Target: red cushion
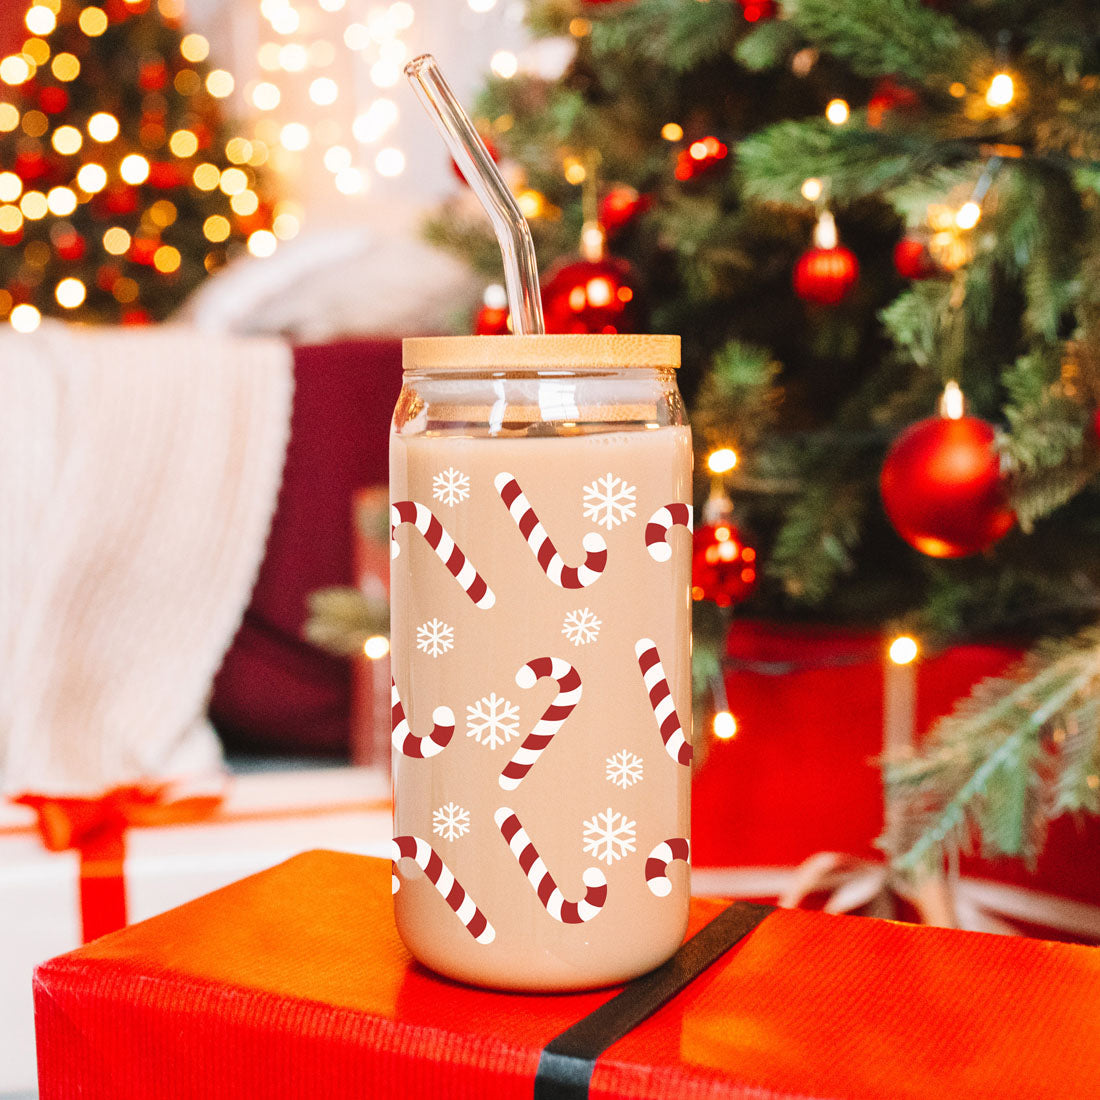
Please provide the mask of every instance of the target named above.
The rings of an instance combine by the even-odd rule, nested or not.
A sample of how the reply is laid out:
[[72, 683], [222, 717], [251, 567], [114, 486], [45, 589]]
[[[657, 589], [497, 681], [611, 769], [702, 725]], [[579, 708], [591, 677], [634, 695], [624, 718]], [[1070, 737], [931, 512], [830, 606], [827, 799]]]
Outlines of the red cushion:
[[264, 558], [250, 606], [215, 681], [210, 711], [213, 723], [230, 748], [334, 753], [345, 752], [349, 736], [350, 668], [345, 660], [328, 656], [301, 638], [308, 593], [320, 587], [352, 583], [351, 501], [355, 489], [388, 481], [388, 428], [401, 380], [401, 341], [388, 339], [299, 347], [294, 352], [295, 387], [290, 436], [282, 484]]

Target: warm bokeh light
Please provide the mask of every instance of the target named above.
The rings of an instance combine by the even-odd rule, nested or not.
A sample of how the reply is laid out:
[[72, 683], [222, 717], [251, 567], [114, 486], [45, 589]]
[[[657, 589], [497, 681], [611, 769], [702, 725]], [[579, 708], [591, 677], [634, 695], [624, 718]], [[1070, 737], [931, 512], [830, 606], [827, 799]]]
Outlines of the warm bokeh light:
[[168, 200], [158, 200], [149, 209], [147, 213], [148, 218], [158, 227], [165, 228], [173, 224], [178, 216], [178, 210], [174, 203]]
[[948, 90], [950, 95], [955, 98], [962, 98], [966, 93], [966, 85], [960, 81], [955, 81], [950, 84]]
[[976, 202], [972, 200], [963, 204], [955, 214], [955, 223], [958, 228], [965, 230], [973, 229], [978, 223], [981, 217], [981, 206]]
[[86, 288], [84, 283], [76, 278], [71, 277], [60, 280], [55, 289], [55, 298], [61, 306], [68, 309], [78, 308], [86, 299]]
[[801, 186], [801, 194], [807, 201], [814, 202], [820, 198], [823, 192], [823, 184], [821, 180], [817, 178], [812, 177], [806, 179]]
[[538, 218], [544, 212], [546, 204], [544, 196], [538, 191], [528, 188], [520, 191], [516, 196], [516, 200], [522, 214], [529, 219]]
[[108, 229], [104, 234], [102, 240], [105, 251], [112, 255], [123, 255], [130, 249], [131, 237], [127, 230], [119, 226], [115, 226]]
[[915, 639], [907, 635], [902, 635], [895, 638], [891, 643], [889, 649], [889, 655], [892, 662], [899, 665], [905, 665], [913, 662], [919, 654], [919, 645]]
[[76, 182], [86, 193], [93, 194], [99, 192], [107, 183], [107, 174], [103, 167], [93, 162], [89, 162], [83, 165], [77, 173]]
[[518, 70], [518, 60], [515, 54], [506, 50], [497, 50], [490, 59], [490, 67], [493, 73], [503, 79], [509, 79], [515, 75]]
[[233, 76], [227, 71], [223, 69], [215, 69], [208, 74], [206, 80], [206, 88], [210, 95], [216, 98], [225, 98], [232, 94], [235, 84]]
[[24, 303], [14, 307], [9, 316], [9, 321], [13, 329], [18, 332], [26, 334], [34, 331], [39, 327], [41, 320], [41, 314], [34, 306]]
[[710, 471], [717, 474], [729, 472], [736, 466], [738, 459], [736, 452], [730, 448], [721, 448], [714, 451], [708, 456], [707, 464]]
[[49, 209], [46, 195], [39, 191], [34, 190], [24, 193], [20, 201], [20, 209], [25, 218], [31, 220], [37, 220], [45, 217]]
[[266, 81], [258, 84], [253, 88], [251, 96], [253, 104], [257, 109], [266, 111], [275, 109], [281, 101], [281, 92], [275, 84]]
[[712, 724], [713, 732], [716, 737], [723, 740], [730, 740], [736, 735], [738, 728], [735, 717], [727, 710], [717, 712], [714, 716]]
[[180, 129], [173, 133], [169, 141], [169, 148], [174, 155], [180, 158], [189, 158], [197, 152], [198, 146], [198, 139], [195, 133], [186, 129]]
[[296, 215], [289, 213], [280, 213], [274, 219], [272, 228], [278, 240], [289, 240], [296, 236], [300, 230], [300, 220]]
[[49, 35], [56, 26], [56, 16], [50, 8], [42, 5], [35, 5], [28, 10], [24, 18], [27, 29], [34, 35]]
[[81, 12], [78, 18], [78, 24], [82, 32], [89, 37], [98, 37], [104, 33], [108, 26], [108, 18], [103, 9], [96, 7], [86, 7]]
[[0, 103], [0, 132], [9, 132], [15, 129], [19, 125], [20, 117], [18, 110], [12, 104], [6, 103]]
[[250, 235], [247, 241], [247, 249], [253, 256], [264, 258], [271, 256], [276, 250], [278, 242], [274, 234], [266, 230], [258, 230]]
[[847, 121], [850, 115], [850, 109], [848, 103], [844, 100], [840, 98], [835, 98], [826, 105], [825, 115], [829, 122], [835, 125], [841, 125]]
[[288, 72], [302, 72], [308, 64], [308, 52], [304, 46], [298, 43], [289, 43], [278, 48], [278, 67]]
[[383, 97], [374, 101], [368, 109], [357, 117], [353, 123], [352, 129], [354, 137], [360, 142], [366, 144], [380, 139], [396, 122], [399, 116], [399, 109], [393, 100]]
[[118, 136], [120, 127], [117, 119], [108, 112], [98, 112], [90, 117], [87, 123], [87, 129], [90, 136], [95, 140], [102, 143], [107, 143], [112, 141]]
[[404, 154], [394, 146], [381, 149], [375, 159], [375, 166], [380, 175], [391, 178], [400, 175], [404, 170], [406, 162]]
[[564, 176], [567, 182], [573, 185], [578, 185], [584, 182], [587, 177], [587, 172], [583, 164], [577, 158], [566, 158], [563, 166], [564, 170]]
[[311, 101], [320, 106], [328, 106], [335, 102], [339, 94], [339, 88], [335, 81], [327, 77], [319, 77], [311, 82], [309, 89], [309, 94]]
[[62, 82], [69, 82], [77, 78], [80, 72], [80, 63], [76, 56], [71, 53], [63, 52], [55, 56], [51, 64], [51, 70], [56, 79]]
[[346, 167], [336, 173], [334, 183], [338, 191], [344, 194], [350, 195], [362, 193], [366, 187], [366, 179], [360, 170], [350, 167]]
[[226, 240], [230, 234], [231, 228], [229, 220], [221, 215], [212, 215], [205, 220], [203, 227], [204, 236], [211, 242], [220, 243]]
[[51, 189], [47, 195], [47, 203], [49, 211], [56, 216], [67, 217], [74, 212], [78, 204], [77, 196], [68, 186], [58, 186]]
[[0, 207], [0, 232], [7, 233], [13, 233], [17, 232], [22, 228], [24, 221], [23, 214], [16, 205], [4, 205]]
[[245, 190], [248, 186], [248, 175], [241, 169], [234, 166], [225, 170], [221, 174], [219, 185], [223, 193], [229, 196], [235, 195]]
[[363, 650], [364, 654], [368, 659], [375, 660], [381, 659], [387, 656], [390, 651], [390, 645], [389, 641], [385, 636], [379, 635], [373, 635], [364, 642]]
[[965, 399], [962, 389], [955, 380], [949, 380], [940, 399], [940, 413], [944, 418], [959, 420], [965, 415]]
[[23, 184], [19, 176], [13, 172], [5, 171], [0, 173], [0, 201], [9, 203], [15, 201], [22, 194]]
[[163, 274], [169, 274], [178, 270], [181, 262], [181, 255], [178, 249], [169, 245], [161, 245], [154, 254], [153, 263], [157, 271]]
[[280, 131], [279, 140], [281, 145], [287, 150], [293, 152], [301, 151], [308, 147], [311, 137], [308, 127], [301, 123], [292, 122], [284, 125]]
[[21, 124], [24, 131], [29, 137], [42, 137], [48, 128], [49, 121], [46, 115], [41, 111], [32, 109], [24, 113]]
[[1001, 72], [994, 75], [986, 95], [986, 103], [992, 107], [1001, 107], [1008, 106], [1013, 100], [1015, 96], [1015, 87], [1013, 79], [1008, 73]]
[[32, 61], [36, 67], [44, 65], [49, 59], [51, 51], [48, 42], [41, 38], [31, 38], [26, 40], [23, 44], [22, 54]]
[[215, 190], [219, 185], [221, 177], [221, 172], [216, 165], [207, 162], [199, 165], [195, 168], [192, 178], [195, 185], [198, 189], [205, 191]]
[[674, 122], [669, 122], [664, 125], [661, 130], [661, 137], [670, 142], [675, 142], [680, 141], [683, 137], [683, 130], [681, 126]]
[[148, 178], [150, 169], [148, 160], [139, 154], [129, 154], [121, 161], [119, 169], [120, 175], [125, 182], [132, 185], [137, 185], [142, 183]]
[[183, 38], [180, 45], [180, 52], [187, 61], [195, 63], [203, 61], [207, 58], [210, 48], [208, 40], [199, 33], [190, 33]]
[[83, 143], [83, 138], [79, 130], [70, 125], [65, 125], [58, 128], [52, 136], [51, 143], [56, 151], [63, 155], [72, 155], [79, 151]]
[[259, 198], [255, 192], [247, 189], [233, 195], [230, 201], [230, 205], [234, 213], [240, 216], [250, 216], [258, 210], [259, 204]]
[[13, 86], [22, 84], [32, 76], [33, 71], [29, 59], [22, 55], [12, 54], [0, 60], [0, 78], [3, 82]]

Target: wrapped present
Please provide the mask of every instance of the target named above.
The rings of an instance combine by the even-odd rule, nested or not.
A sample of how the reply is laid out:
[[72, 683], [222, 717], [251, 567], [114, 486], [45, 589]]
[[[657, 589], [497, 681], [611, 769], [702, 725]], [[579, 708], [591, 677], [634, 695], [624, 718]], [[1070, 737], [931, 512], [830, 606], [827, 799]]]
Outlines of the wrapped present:
[[[378, 854], [385, 851], [392, 832], [388, 782], [381, 773], [364, 769], [335, 768], [237, 776], [219, 807], [205, 807], [204, 816], [144, 800], [113, 806], [118, 814], [103, 819], [107, 825], [70, 838], [75, 846], [58, 852], [46, 849], [35, 812], [27, 806], [0, 803], [0, 1094], [33, 1086], [34, 1070], [31, 976], [34, 964], [130, 921], [139, 921], [315, 846]], [[133, 824], [124, 829], [118, 827], [125, 812], [132, 812]]]
[[[695, 900], [686, 943], [671, 963], [621, 989], [562, 995], [526, 995], [480, 991], [438, 978], [411, 960], [393, 926], [389, 862], [315, 851], [44, 964], [35, 973], [40, 1100], [123, 1100], [154, 1095], [163, 1100], [407, 1097], [581, 1098], [678, 1097], [862, 1100], [902, 1100], [949, 1095], [955, 1100], [1073, 1100], [1089, 1094], [1100, 1067], [1100, 960], [1091, 949], [818, 913]], [[454, 917], [440, 897], [440, 921]]]

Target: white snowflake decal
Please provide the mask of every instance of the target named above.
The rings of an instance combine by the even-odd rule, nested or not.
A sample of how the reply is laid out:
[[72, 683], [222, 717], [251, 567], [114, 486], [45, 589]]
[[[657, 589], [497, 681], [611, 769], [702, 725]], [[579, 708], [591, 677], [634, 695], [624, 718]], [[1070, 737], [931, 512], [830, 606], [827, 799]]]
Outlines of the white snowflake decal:
[[587, 607], [566, 613], [562, 632], [575, 646], [579, 646], [596, 641], [602, 622]]
[[636, 488], [621, 478], [613, 476], [610, 472], [604, 477], [597, 478], [593, 483], [584, 487], [583, 515], [609, 530], [635, 516]]
[[438, 619], [434, 618], [422, 624], [417, 629], [417, 648], [433, 658], [449, 651], [454, 646], [454, 631], [452, 627]]
[[451, 507], [468, 499], [470, 483], [468, 476], [452, 466], [433, 476], [433, 497], [445, 505]]
[[493, 692], [487, 697], [483, 697], [478, 703], [467, 706], [467, 736], [475, 738], [479, 744], [488, 746], [491, 750], [517, 736], [518, 736], [519, 708], [506, 699], [499, 697]]
[[433, 813], [433, 832], [448, 841], [452, 841], [465, 835], [470, 829], [470, 812], [452, 801], [437, 809]]
[[609, 807], [606, 812], [597, 813], [592, 819], [584, 821], [584, 832], [583, 851], [604, 862], [609, 866], [616, 860], [621, 859], [627, 854], [635, 851], [635, 821], [629, 820], [623, 814], [615, 812]]
[[625, 789], [643, 780], [643, 759], [625, 749], [606, 759], [606, 778], [612, 783]]

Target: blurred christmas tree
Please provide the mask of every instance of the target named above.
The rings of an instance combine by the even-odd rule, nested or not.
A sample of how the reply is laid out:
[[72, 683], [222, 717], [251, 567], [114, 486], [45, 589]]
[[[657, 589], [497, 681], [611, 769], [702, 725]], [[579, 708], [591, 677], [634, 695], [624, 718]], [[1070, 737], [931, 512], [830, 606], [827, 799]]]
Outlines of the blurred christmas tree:
[[24, 17], [29, 36], [19, 51], [0, 60], [0, 78], [7, 86], [0, 102], [0, 313], [23, 332], [35, 328], [42, 313], [84, 321], [138, 323], [166, 318], [207, 275], [244, 247], [264, 255], [276, 241], [270, 230], [271, 208], [256, 172], [264, 154], [245, 139], [233, 136], [224, 119], [221, 101], [233, 91], [233, 76], [203, 64], [210, 48], [203, 37], [180, 30], [181, 5], [173, 0], [109, 1], [101, 8], [74, 0], [36, 0]]
[[[1077, 0], [924, 0], [533, 0], [529, 19], [538, 36], [570, 40], [576, 49], [564, 74], [552, 82], [523, 74], [492, 80], [478, 107], [489, 137], [518, 172], [519, 199], [535, 222], [551, 328], [680, 332], [684, 338], [684, 379], [702, 458], [720, 451], [696, 544], [696, 597], [773, 614], [907, 625], [928, 639], [1065, 633], [1095, 619], [1100, 603], [1100, 500], [1096, 488], [1100, 384], [1100, 13]], [[1039, 652], [1016, 676], [992, 686], [933, 739], [924, 758], [890, 773], [895, 792], [914, 807], [903, 833], [911, 867], [976, 821], [993, 851], [1031, 851], [1048, 817], [1072, 808], [1100, 811], [1100, 717], [1093, 636], [1087, 633]], [[489, 235], [458, 201], [430, 230], [489, 274], [498, 267]], [[757, 542], [747, 564], [733, 530], [727, 493]], [[486, 309], [478, 321], [486, 332], [502, 318]]]

